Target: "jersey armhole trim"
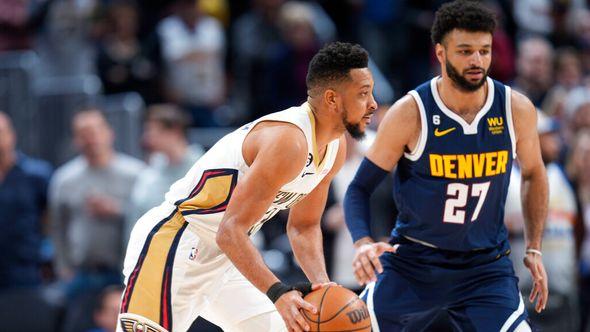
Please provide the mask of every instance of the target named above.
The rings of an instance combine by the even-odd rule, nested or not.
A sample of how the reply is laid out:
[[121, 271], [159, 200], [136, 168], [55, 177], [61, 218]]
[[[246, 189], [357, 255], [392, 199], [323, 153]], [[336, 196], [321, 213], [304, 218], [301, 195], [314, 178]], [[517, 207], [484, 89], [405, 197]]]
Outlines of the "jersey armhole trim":
[[508, 130], [511, 142], [512, 150], [512, 155], [515, 159], [517, 155], [516, 152], [516, 137], [514, 128], [512, 112], [511, 103], [511, 89], [509, 86], [505, 86], [505, 103], [506, 117], [508, 128]]
[[[310, 148], [310, 143], [307, 135], [304, 128], [297, 123], [286, 120], [269, 118], [263, 117], [250, 123], [251, 126], [244, 135], [239, 147], [239, 153], [241, 160], [240, 160], [243, 164], [246, 169], [249, 169], [251, 165], [248, 165], [243, 154], [243, 146], [245, 141], [247, 137], [254, 128], [258, 125], [264, 122], [274, 122], [281, 123], [290, 124], [298, 128], [303, 134], [307, 141], [308, 149]], [[239, 130], [241, 129], [236, 129]]]
[[417, 91], [413, 90], [407, 93], [412, 96], [417, 103], [420, 115], [421, 125], [421, 130], [419, 138], [416, 146], [413, 151], [404, 153], [404, 156], [408, 159], [412, 161], [417, 161], [422, 155], [425, 148], [428, 135], [428, 128], [425, 108], [421, 99]]

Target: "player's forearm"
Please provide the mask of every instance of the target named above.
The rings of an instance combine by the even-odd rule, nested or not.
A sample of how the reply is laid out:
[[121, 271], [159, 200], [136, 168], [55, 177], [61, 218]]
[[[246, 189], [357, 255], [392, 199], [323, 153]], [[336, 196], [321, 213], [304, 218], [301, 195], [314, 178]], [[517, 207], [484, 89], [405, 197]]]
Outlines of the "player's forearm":
[[216, 242], [220, 249], [224, 252], [239, 271], [257, 288], [264, 293], [275, 283], [279, 280], [270, 270], [265, 264], [262, 257], [247, 235], [247, 232], [239, 229], [234, 229], [231, 226], [227, 227], [220, 227], [216, 238]]
[[371, 219], [370, 214], [370, 199], [371, 195], [374, 190], [388, 173], [388, 172], [382, 169], [367, 158], [365, 158], [360, 165], [354, 178], [347, 189], [344, 200], [345, 222], [351, 234], [353, 241], [356, 242], [364, 238], [370, 238], [371, 234], [369, 223]]
[[322, 235], [319, 224], [303, 228], [297, 227], [288, 227], [288, 234], [295, 257], [308, 279], [313, 283], [322, 283], [329, 282], [329, 278], [326, 271], [325, 260], [323, 252]]
[[522, 190], [521, 192], [524, 218], [525, 222], [525, 236], [527, 248], [537, 249], [541, 249], [542, 236], [547, 215], [548, 195], [548, 185], [544, 167], [540, 167], [528, 176], [523, 175], [522, 182]]

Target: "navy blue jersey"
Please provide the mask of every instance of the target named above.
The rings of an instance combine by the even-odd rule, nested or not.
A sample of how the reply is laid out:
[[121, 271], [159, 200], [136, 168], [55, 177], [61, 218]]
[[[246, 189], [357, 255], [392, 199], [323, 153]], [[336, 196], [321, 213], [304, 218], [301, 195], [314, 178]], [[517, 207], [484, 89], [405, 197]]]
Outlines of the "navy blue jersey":
[[394, 237], [402, 236], [427, 243], [443, 249], [461, 251], [495, 247], [508, 238], [504, 223], [504, 208], [515, 150], [515, 144], [510, 103], [510, 88], [490, 78], [487, 79], [488, 92], [485, 104], [470, 124], [444, 105], [438, 94], [436, 83], [437, 77], [410, 92], [419, 106], [422, 127], [419, 141], [415, 149], [400, 159], [395, 176], [394, 197], [400, 211], [395, 229], [391, 232]]

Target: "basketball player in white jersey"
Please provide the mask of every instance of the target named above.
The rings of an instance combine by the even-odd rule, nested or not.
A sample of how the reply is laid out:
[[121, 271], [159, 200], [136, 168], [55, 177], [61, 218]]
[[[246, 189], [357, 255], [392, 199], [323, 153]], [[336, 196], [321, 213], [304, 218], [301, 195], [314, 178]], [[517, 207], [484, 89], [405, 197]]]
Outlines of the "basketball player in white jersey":
[[[139, 219], [131, 234], [124, 265], [126, 289], [122, 299], [118, 331], [185, 331], [199, 315], [228, 331], [304, 331], [310, 329], [299, 310], [314, 312], [315, 308], [301, 297], [328, 282], [323, 253], [320, 220], [325, 205], [330, 181], [343, 164], [345, 157], [344, 133], [348, 131], [354, 138], [361, 138], [377, 106], [372, 94], [374, 83], [369, 69], [367, 52], [359, 46], [346, 43], [333, 43], [326, 46], [315, 55], [309, 66], [307, 78], [308, 100], [303, 105], [268, 115], [242, 127], [224, 137], [191, 168], [185, 177], [173, 184], [161, 205], [152, 209]], [[310, 282], [296, 285], [284, 285], [267, 267], [249, 237], [281, 209], [290, 209], [287, 232], [296, 258]]]

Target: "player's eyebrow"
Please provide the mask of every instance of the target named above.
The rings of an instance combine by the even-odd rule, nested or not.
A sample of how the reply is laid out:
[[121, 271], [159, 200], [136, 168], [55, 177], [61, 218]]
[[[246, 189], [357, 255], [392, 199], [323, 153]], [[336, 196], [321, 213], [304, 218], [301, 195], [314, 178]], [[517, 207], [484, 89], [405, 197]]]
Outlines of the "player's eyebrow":
[[372, 86], [368, 83], [367, 83], [363, 85], [359, 88], [361, 89], [365, 88], [369, 88]]
[[[475, 46], [473, 45], [464, 43], [462, 44], [457, 45], [458, 48], [467, 48]], [[485, 48], [491, 48], [491, 44], [486, 44], [481, 47]]]

